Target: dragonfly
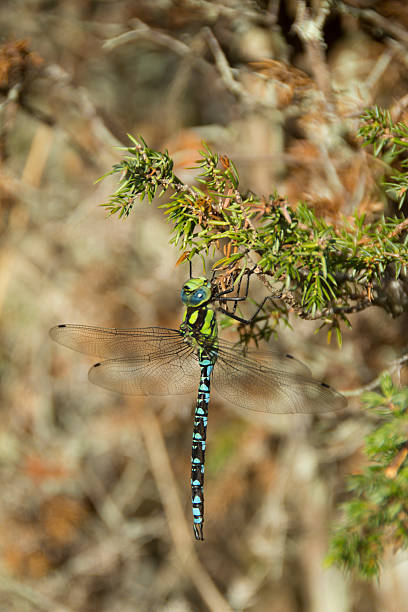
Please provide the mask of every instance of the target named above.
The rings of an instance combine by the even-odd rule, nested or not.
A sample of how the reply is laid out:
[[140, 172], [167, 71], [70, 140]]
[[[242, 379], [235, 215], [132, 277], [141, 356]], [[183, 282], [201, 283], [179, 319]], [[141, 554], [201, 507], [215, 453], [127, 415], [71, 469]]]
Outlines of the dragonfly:
[[204, 470], [210, 390], [212, 385], [220, 396], [237, 407], [264, 413], [320, 413], [343, 409], [347, 403], [346, 398], [327, 384], [313, 379], [309, 368], [291, 355], [271, 350], [261, 350], [231, 343], [219, 337], [215, 310], [220, 310], [239, 320], [245, 321], [214, 303], [225, 304], [228, 299], [239, 300], [244, 298], [228, 298], [225, 291], [217, 293], [211, 282], [204, 277], [195, 277], [185, 282], [181, 290], [181, 299], [185, 308], [179, 329], [156, 327], [117, 329], [71, 324], [57, 325], [50, 330], [50, 337], [58, 343], [73, 350], [104, 359], [91, 367], [88, 375], [90, 382], [112, 391], [130, 395], [165, 396], [191, 393], [198, 390], [193, 425], [191, 464], [191, 491], [194, 535], [196, 540], [203, 541], [204, 507]]

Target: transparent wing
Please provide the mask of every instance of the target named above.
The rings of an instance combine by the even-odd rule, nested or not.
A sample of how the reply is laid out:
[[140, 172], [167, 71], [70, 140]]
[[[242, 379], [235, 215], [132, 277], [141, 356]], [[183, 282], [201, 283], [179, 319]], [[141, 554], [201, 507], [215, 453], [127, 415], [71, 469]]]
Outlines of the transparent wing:
[[54, 326], [49, 333], [52, 339], [64, 346], [79, 352], [103, 358], [128, 357], [143, 357], [148, 358], [154, 355], [176, 350], [180, 343], [184, 344], [181, 334], [178, 330], [156, 327], [125, 329], [105, 328], [71, 324]]
[[[91, 382], [108, 389], [122, 393], [140, 395], [165, 395], [189, 393], [197, 389], [199, 378], [199, 364], [194, 349], [187, 344], [178, 330], [155, 327], [117, 330], [78, 325], [61, 325], [50, 329], [50, 335], [55, 341], [73, 350], [109, 359], [92, 367], [89, 373]], [[312, 379], [308, 368], [290, 355], [272, 351], [245, 350], [219, 338], [217, 351], [218, 357], [213, 377], [214, 386], [221, 396], [234, 404], [247, 409], [264, 412], [323, 412], [340, 409], [346, 405], [346, 399], [329, 386]], [[208, 341], [204, 336], [197, 341], [203, 346]]]
[[[246, 348], [241, 345], [234, 344], [222, 339], [218, 339], [219, 353], [232, 358], [236, 358], [243, 357], [255, 364], [264, 365], [271, 369], [288, 372], [305, 376], [313, 376], [308, 366], [291, 355], [277, 350], [260, 350], [257, 348]], [[203, 342], [207, 342], [204, 337]]]
[[324, 383], [313, 380], [309, 374], [308, 368], [290, 356], [272, 352], [245, 351], [224, 341], [219, 341], [218, 358], [214, 369], [213, 380], [214, 387], [223, 398], [240, 407], [255, 411], [273, 413], [318, 413], [338, 410], [345, 407], [347, 400], [339, 393]]
[[168, 356], [164, 359], [159, 357], [148, 361], [136, 358], [106, 360], [93, 366], [90, 370], [88, 376], [91, 382], [104, 388], [120, 393], [132, 395], [149, 395], [160, 396], [186, 394], [197, 391], [200, 377], [200, 371], [197, 357], [190, 347], [186, 346], [183, 354]]
[[90, 370], [88, 375], [91, 382], [104, 388], [121, 393], [135, 395], [161, 395], [186, 394], [197, 390], [199, 381], [200, 371], [197, 357], [193, 348], [188, 345], [178, 331], [164, 328], [137, 328], [125, 330], [109, 329], [77, 325], [65, 325], [52, 328], [49, 334], [53, 339], [64, 346], [83, 353], [103, 357], [117, 357], [94, 365]]

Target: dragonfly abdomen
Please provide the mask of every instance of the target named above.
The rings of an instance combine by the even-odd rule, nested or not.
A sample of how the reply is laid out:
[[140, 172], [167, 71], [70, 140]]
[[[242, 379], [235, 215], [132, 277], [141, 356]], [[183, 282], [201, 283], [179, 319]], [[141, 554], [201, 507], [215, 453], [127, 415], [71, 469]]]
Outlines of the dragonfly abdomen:
[[198, 540], [203, 540], [204, 505], [204, 494], [203, 490], [204, 482], [204, 468], [208, 414], [208, 410], [210, 395], [210, 378], [213, 368], [213, 364], [209, 359], [203, 358], [200, 362], [201, 371], [197, 402], [195, 410], [193, 432], [191, 464], [191, 479], [192, 501], [193, 522], [195, 538]]

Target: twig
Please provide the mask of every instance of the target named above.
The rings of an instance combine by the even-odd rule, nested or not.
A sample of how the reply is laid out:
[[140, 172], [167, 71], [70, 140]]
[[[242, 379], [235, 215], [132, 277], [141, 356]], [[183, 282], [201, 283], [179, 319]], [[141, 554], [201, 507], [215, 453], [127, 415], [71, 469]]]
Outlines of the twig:
[[407, 228], [408, 228], [408, 218], [396, 226], [395, 227], [387, 236], [388, 239], [395, 237], [397, 235]]
[[406, 45], [408, 45], [408, 34], [406, 30], [394, 22], [392, 22], [371, 9], [357, 8], [344, 3], [342, 0], [337, 1], [337, 7], [340, 11], [360, 18], [370, 23], [395, 37]]
[[408, 443], [405, 443], [396, 456], [393, 460], [385, 470], [385, 474], [387, 478], [391, 479], [395, 478], [401, 466], [408, 454]]
[[[169, 49], [176, 54], [184, 58], [188, 57], [194, 60], [198, 67], [206, 72], [215, 70], [214, 65], [204, 59], [193, 50], [189, 45], [174, 38], [156, 29], [151, 28], [141, 20], [137, 19], [133, 19], [131, 23], [137, 25], [134, 29], [109, 39], [104, 42], [103, 47], [109, 51], [127, 43], [139, 40], [142, 38], [155, 44]], [[251, 110], [261, 109], [276, 110], [274, 103], [265, 102], [251, 96], [243, 86], [235, 78], [231, 67], [216, 38], [209, 27], [204, 27], [202, 30], [208, 45], [213, 55], [218, 73], [225, 87], [247, 107]]]
[[[125, 44], [144, 38], [152, 41], [156, 44], [162, 46], [171, 50], [178, 55], [184, 56], [191, 55], [191, 50], [188, 45], [167, 34], [166, 34], [159, 30], [150, 28], [146, 23], [139, 19], [133, 19], [131, 23], [135, 27], [131, 30], [114, 37], [106, 40], [102, 45], [105, 50], [110, 51]], [[200, 60], [204, 63], [208, 63], [204, 60]]]
[[37, 128], [35, 132], [22, 174], [22, 181], [30, 185], [35, 188], [39, 188], [46, 165], [51, 149], [55, 134], [47, 125], [41, 123]]
[[366, 85], [367, 89], [370, 93], [370, 104], [374, 103], [373, 102], [374, 94], [374, 89], [377, 84], [380, 80], [397, 53], [397, 49], [393, 48], [387, 48], [380, 56], [371, 70], [366, 80]]
[[320, 0], [320, 6], [315, 16], [312, 16], [311, 11], [307, 8], [304, 0], [298, 0], [296, 18], [292, 27], [299, 37], [304, 43], [309, 60], [310, 67], [314, 74], [317, 85], [328, 103], [332, 106], [331, 100], [332, 94], [330, 75], [325, 58], [325, 44], [323, 36], [323, 27], [330, 10], [329, 2], [326, 0]]
[[231, 67], [228, 62], [226, 57], [222, 50], [220, 45], [210, 28], [204, 26], [203, 30], [210, 49], [213, 55], [220, 75], [227, 89], [233, 94], [239, 98], [249, 107], [253, 107], [255, 103], [253, 99], [242, 86], [242, 85], [235, 80]]
[[386, 368], [372, 381], [366, 385], [352, 391], [346, 391], [342, 392], [346, 397], [360, 396], [363, 392], [372, 390], [380, 384], [382, 376], [387, 373], [391, 373], [399, 369], [402, 364], [408, 361], [408, 353], [394, 361]]
[[257, 110], [267, 110], [269, 118], [271, 112], [277, 112], [276, 105], [274, 99], [260, 99], [250, 94], [240, 82], [235, 78], [234, 73], [217, 39], [214, 35], [210, 28], [204, 26], [203, 31], [210, 49], [214, 57], [218, 72], [227, 90], [240, 100], [247, 110], [253, 112]]

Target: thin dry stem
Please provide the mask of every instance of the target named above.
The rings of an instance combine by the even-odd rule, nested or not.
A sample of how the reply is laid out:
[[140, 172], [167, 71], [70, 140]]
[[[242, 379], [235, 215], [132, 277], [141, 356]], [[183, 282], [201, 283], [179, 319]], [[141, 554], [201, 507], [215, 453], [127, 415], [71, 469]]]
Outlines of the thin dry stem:
[[380, 385], [381, 379], [384, 374], [391, 373], [398, 370], [404, 363], [408, 362], [408, 353], [402, 356], [396, 360], [390, 363], [378, 376], [365, 386], [359, 388], [352, 391], [342, 391], [343, 395], [350, 397], [360, 396], [363, 392], [372, 390]]

